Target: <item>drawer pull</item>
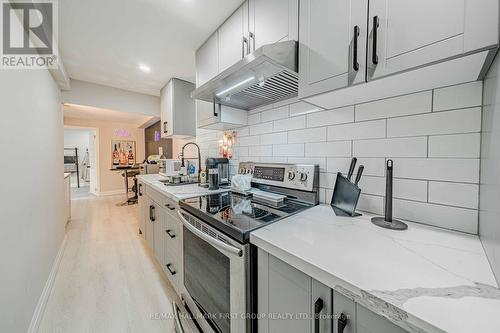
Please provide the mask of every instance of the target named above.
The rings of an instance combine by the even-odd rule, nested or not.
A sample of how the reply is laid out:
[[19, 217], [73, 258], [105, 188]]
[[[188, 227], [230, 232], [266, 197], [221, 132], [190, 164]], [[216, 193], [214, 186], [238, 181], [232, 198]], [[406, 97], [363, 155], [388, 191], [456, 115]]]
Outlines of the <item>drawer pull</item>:
[[176, 271], [171, 269], [172, 265], [173, 264], [167, 264], [166, 267], [172, 276], [176, 274]]
[[337, 323], [338, 333], [343, 333], [348, 321], [347, 316], [343, 313], [341, 313]]
[[379, 61], [378, 54], [377, 56], [378, 38], [379, 18], [378, 16], [374, 16], [373, 19], [373, 35], [372, 54], [372, 62], [374, 65], [378, 65]]
[[353, 43], [353, 70], [355, 71], [359, 71], [358, 52], [358, 38], [360, 34], [360, 30], [359, 26], [355, 26], [354, 28]]
[[176, 236], [176, 235], [171, 233], [172, 230], [171, 229], [167, 229], [166, 232], [170, 238], [175, 238]]

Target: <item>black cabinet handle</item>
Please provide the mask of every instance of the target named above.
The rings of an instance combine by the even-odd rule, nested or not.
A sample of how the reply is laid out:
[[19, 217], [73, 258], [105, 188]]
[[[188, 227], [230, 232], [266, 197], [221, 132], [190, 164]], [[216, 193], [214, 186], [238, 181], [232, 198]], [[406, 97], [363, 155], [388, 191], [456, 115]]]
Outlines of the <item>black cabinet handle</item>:
[[166, 126], [167, 126], [168, 122], [166, 121], [164, 122], [163, 123], [163, 129], [164, 133], [168, 133], [168, 130]]
[[348, 319], [344, 313], [341, 313], [340, 315], [337, 323], [338, 333], [343, 333], [345, 328], [347, 324]]
[[165, 207], [171, 210], [174, 210], [176, 208], [174, 207], [173, 207], [169, 204], [165, 204]]
[[166, 232], [170, 238], [174, 238], [177, 236], [174, 234], [172, 234], [170, 229], [167, 229]]
[[143, 194], [141, 190], [142, 190], [142, 186], [144, 185], [140, 184], [139, 185], [139, 191], [138, 192], [139, 196], [142, 196]]
[[375, 65], [377, 65], [379, 61], [377, 53], [378, 32], [379, 24], [379, 18], [378, 16], [374, 16], [373, 19], [373, 43], [372, 48], [373, 46], [372, 53], [372, 63]]
[[172, 276], [176, 274], [176, 271], [171, 269], [172, 264], [167, 264], [166, 267]]
[[354, 71], [358, 71], [359, 70], [358, 53], [358, 38], [360, 34], [360, 30], [359, 26], [355, 26], [354, 28], [353, 43], [353, 69]]
[[215, 97], [214, 96], [213, 103], [213, 113], [214, 117], [218, 117], [218, 113], [216, 109], [216, 108], [218, 104], [216, 101]]
[[152, 205], [150, 205], [150, 219], [153, 223], [156, 220], [154, 212], [155, 211], [155, 207]]
[[[244, 35], [242, 38], [242, 59], [249, 53], [249, 49], [248, 40]], [[245, 45], [246, 43], [246, 47], [245, 49]]]
[[314, 333], [319, 333], [320, 331], [320, 313], [322, 310], [324, 306], [323, 300], [320, 298], [318, 298], [314, 304]]

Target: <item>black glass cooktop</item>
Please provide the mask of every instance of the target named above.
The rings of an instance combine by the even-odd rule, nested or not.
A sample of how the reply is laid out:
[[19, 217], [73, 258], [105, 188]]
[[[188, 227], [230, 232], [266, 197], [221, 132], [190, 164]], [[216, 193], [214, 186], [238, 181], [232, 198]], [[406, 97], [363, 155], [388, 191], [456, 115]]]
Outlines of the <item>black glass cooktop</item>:
[[312, 206], [292, 200], [286, 199], [281, 205], [273, 206], [255, 200], [250, 196], [246, 196], [230, 192], [226, 192], [194, 198], [186, 199], [180, 201], [180, 206], [190, 213], [199, 218], [236, 240], [243, 243], [248, 242], [250, 232], [281, 219], [289, 216]]

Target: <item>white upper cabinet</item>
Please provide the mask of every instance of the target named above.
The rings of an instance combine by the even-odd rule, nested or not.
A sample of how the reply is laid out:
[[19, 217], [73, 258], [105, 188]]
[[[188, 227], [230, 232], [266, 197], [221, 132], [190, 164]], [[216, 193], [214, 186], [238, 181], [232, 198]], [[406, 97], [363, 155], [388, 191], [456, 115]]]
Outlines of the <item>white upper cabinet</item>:
[[298, 39], [298, 0], [249, 0], [249, 40], [252, 53], [256, 49], [264, 45], [278, 42]]
[[410, 69], [485, 48], [491, 48], [498, 44], [498, 0], [492, 0], [395, 0], [371, 0], [368, 19], [370, 31], [368, 65], [368, 79], [374, 78]]
[[223, 71], [243, 58], [247, 54], [249, 49], [247, 36], [248, 30], [248, 3], [246, 2], [236, 10], [218, 29], [219, 55], [219, 72]]
[[196, 136], [196, 117], [195, 102], [190, 96], [191, 92], [195, 89], [195, 85], [189, 82], [173, 78], [167, 84], [161, 91], [160, 101], [161, 115], [161, 135], [163, 138], [180, 137], [189, 137]]
[[328, 91], [346, 87], [353, 84], [365, 82], [365, 70], [368, 4], [368, 0], [302, 0], [300, 8], [299, 55], [299, 98], [313, 95]]
[[196, 86], [198, 87], [205, 83], [215, 76], [219, 73], [219, 58], [218, 39], [218, 35], [217, 31], [211, 35], [207, 41], [198, 49], [195, 56], [196, 66]]

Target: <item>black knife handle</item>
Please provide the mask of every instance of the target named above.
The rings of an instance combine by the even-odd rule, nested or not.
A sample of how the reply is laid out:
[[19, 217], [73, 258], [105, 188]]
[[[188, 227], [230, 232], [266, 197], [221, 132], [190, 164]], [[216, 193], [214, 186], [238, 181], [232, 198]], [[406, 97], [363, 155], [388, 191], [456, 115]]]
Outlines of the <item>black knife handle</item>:
[[357, 186], [361, 178], [362, 174], [364, 170], [364, 165], [360, 165], [360, 167], [358, 169], [357, 175], [355, 181], [355, 185]]
[[345, 328], [347, 325], [348, 319], [344, 313], [341, 313], [338, 320], [337, 325], [337, 332], [339, 333], [343, 333]]
[[386, 170], [386, 179], [385, 212], [385, 221], [388, 222], [392, 222], [392, 212], [393, 190], [393, 160], [389, 159], [388, 161], [387, 159]]
[[348, 180], [351, 180], [352, 176], [354, 172], [355, 167], [357, 162], [357, 158], [355, 157], [353, 157], [351, 161], [350, 167], [348, 173], [348, 177], [347, 175]]
[[320, 298], [318, 298], [314, 304], [314, 333], [319, 333], [320, 331], [320, 313], [322, 310], [324, 306], [323, 300]]

